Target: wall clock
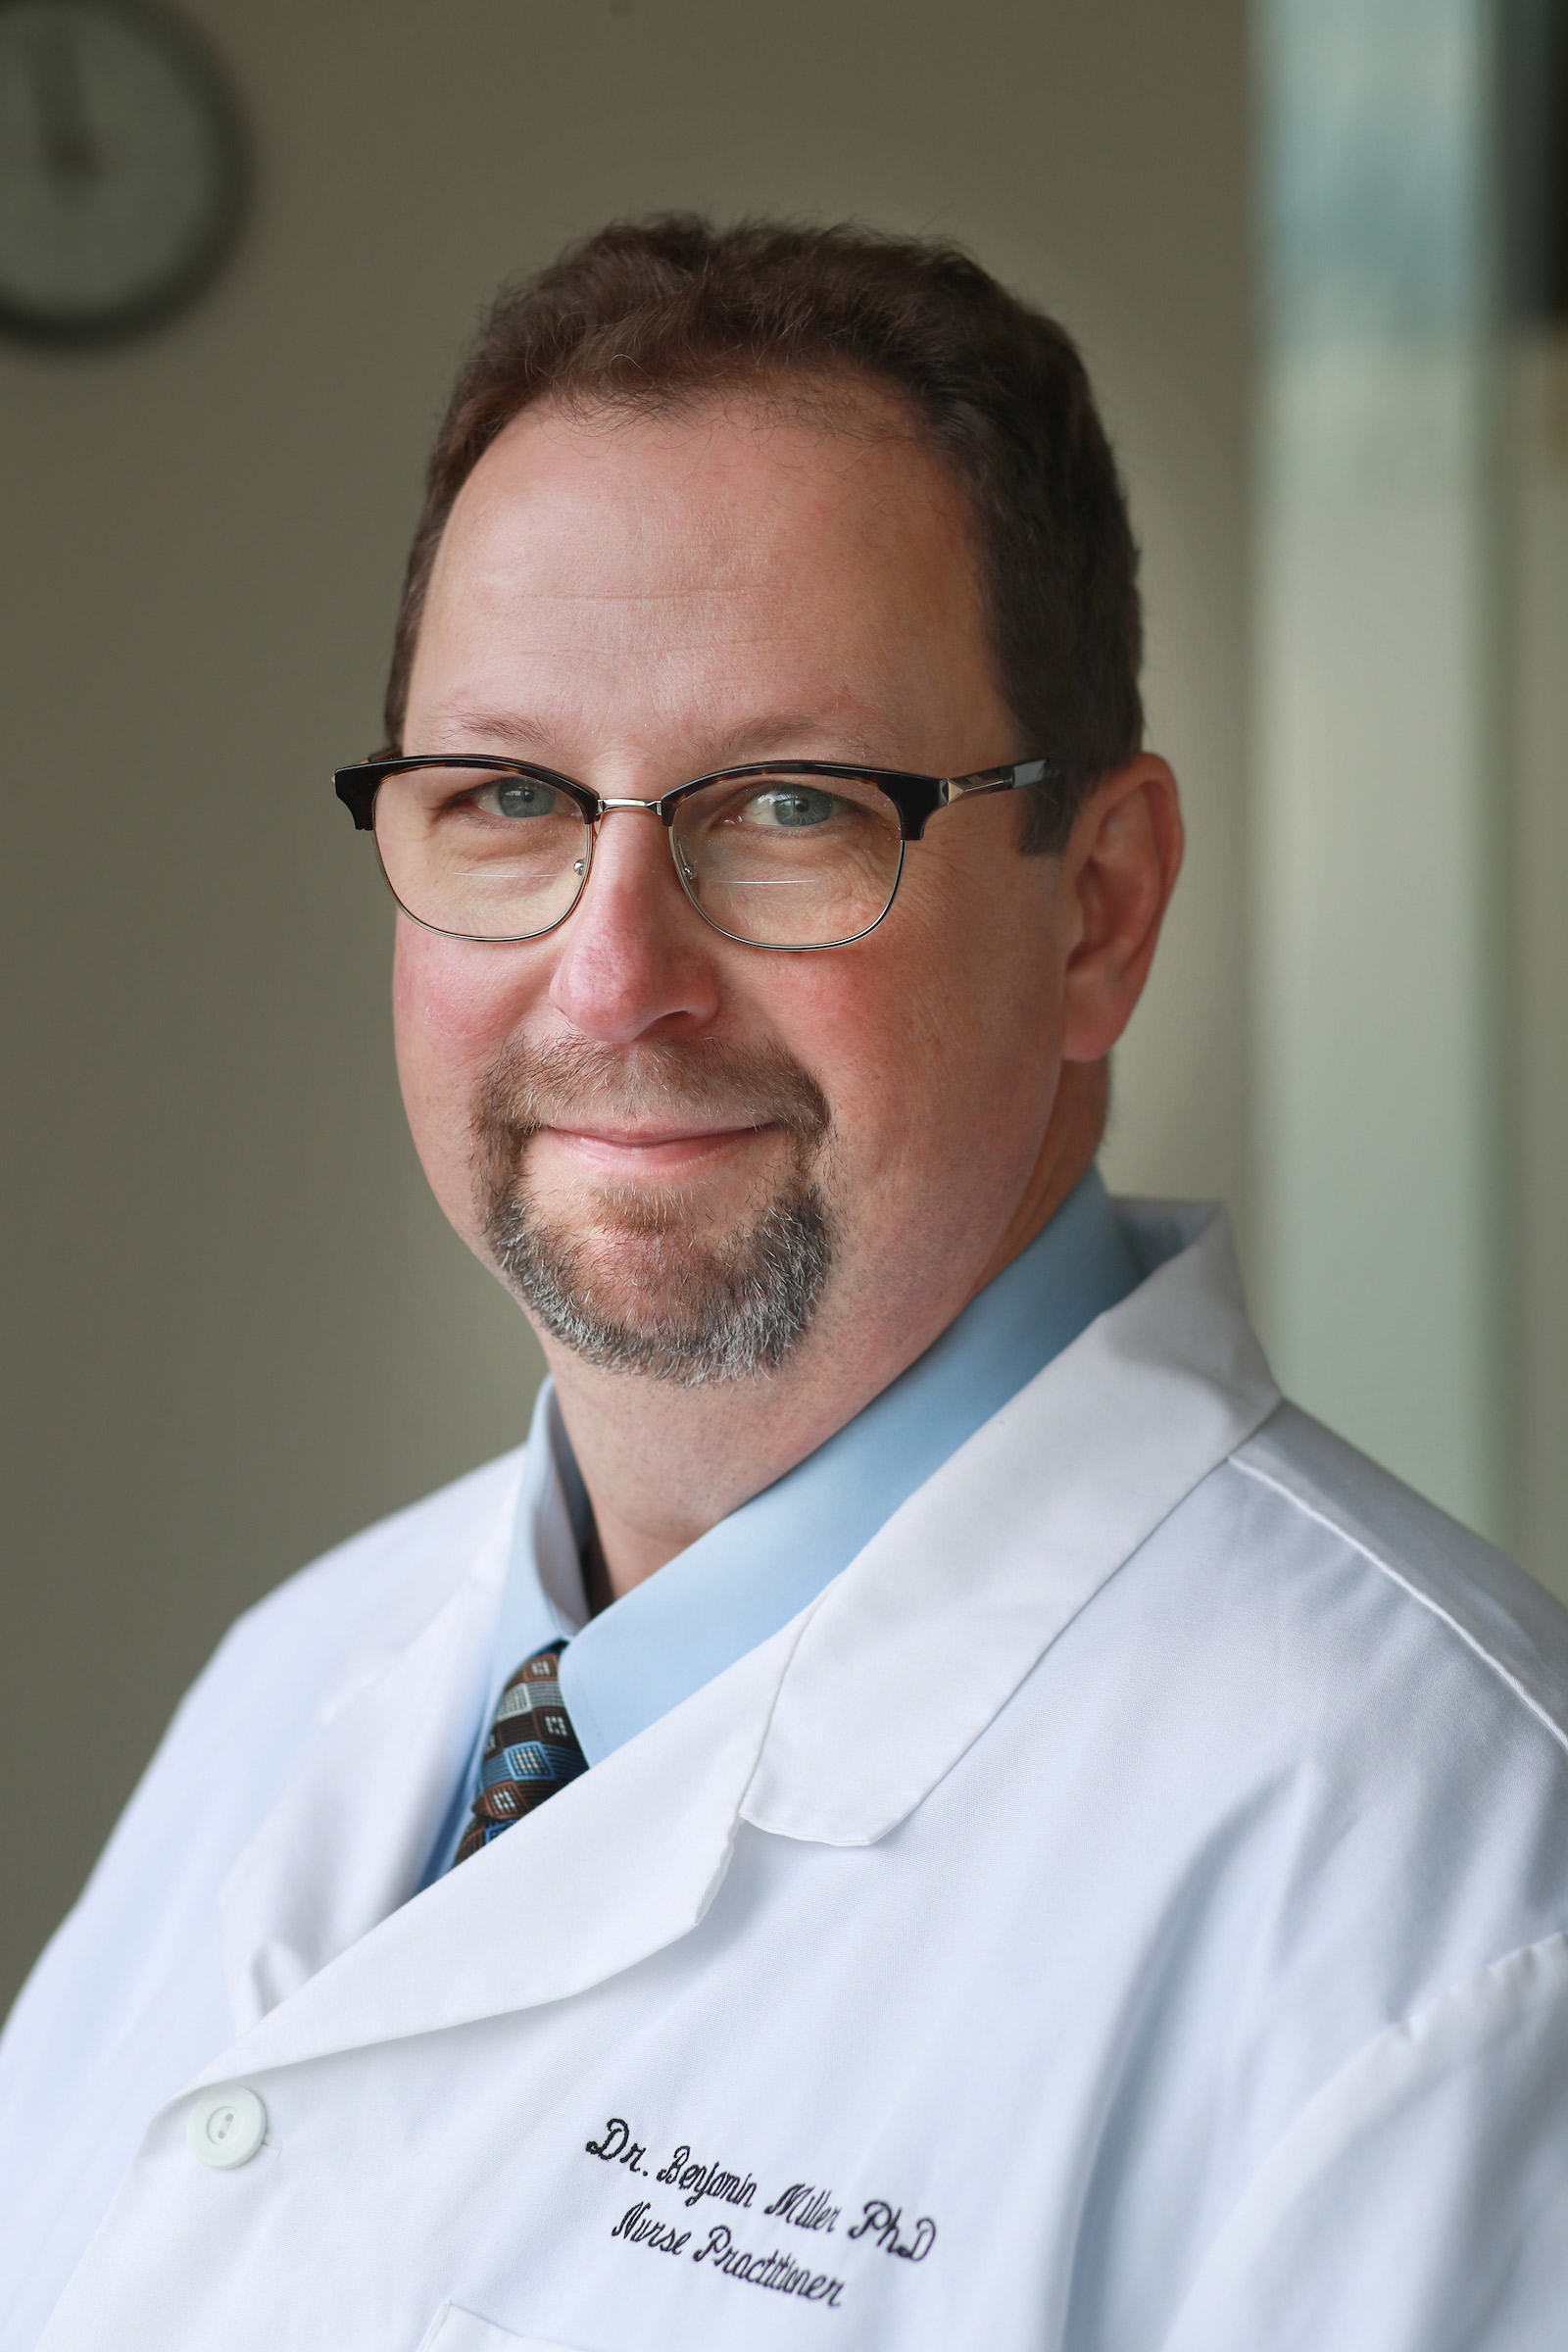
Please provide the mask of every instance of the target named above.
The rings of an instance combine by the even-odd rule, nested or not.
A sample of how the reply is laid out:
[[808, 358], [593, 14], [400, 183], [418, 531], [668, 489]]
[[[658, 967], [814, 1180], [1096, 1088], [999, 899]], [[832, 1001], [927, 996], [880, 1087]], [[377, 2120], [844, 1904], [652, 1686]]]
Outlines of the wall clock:
[[206, 284], [228, 252], [239, 224], [246, 191], [246, 151], [239, 112], [225, 77], [209, 52], [176, 19], [142, 0], [0, 0], [0, 333], [55, 346], [111, 342], [140, 331], [178, 309]]

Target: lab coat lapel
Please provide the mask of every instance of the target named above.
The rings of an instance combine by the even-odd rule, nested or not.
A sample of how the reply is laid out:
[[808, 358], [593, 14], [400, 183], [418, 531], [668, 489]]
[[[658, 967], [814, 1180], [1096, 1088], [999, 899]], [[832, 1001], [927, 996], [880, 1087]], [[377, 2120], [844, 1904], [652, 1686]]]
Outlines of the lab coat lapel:
[[318, 1733], [300, 1767], [230, 1870], [219, 1896], [225, 1983], [237, 2031], [243, 2033], [368, 1933], [414, 1891], [465, 1769], [488, 1685], [495, 1622], [515, 1513], [540, 1470], [531, 1446], [518, 1481], [476, 1544], [472, 1535], [389, 1597], [318, 1710]]
[[723, 1877], [769, 1716], [809, 1610], [498, 1839], [394, 1913], [265, 2017], [200, 2078], [208, 2082], [557, 2001], [606, 1980], [681, 1937], [699, 1923]]

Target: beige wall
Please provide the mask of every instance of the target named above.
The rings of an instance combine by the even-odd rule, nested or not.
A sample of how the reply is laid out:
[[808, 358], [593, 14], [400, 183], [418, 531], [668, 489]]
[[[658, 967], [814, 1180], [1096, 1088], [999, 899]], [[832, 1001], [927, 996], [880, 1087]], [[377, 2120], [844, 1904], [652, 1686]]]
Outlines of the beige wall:
[[1149, 564], [1152, 732], [1184, 770], [1194, 834], [1190, 871], [1152, 997], [1123, 1054], [1111, 1170], [1124, 1185], [1239, 1195], [1243, 1158], [1240, 830], [1247, 381], [1241, 0], [456, 0], [415, 8], [359, 0], [203, 0], [194, 10], [232, 62], [255, 122], [261, 187], [248, 238], [203, 308], [134, 350], [70, 361], [0, 352], [0, 748], [6, 791], [7, 1545], [0, 1617], [0, 1995], [9, 1990], [75, 1890], [178, 1693], [236, 1611], [319, 1548], [520, 1437], [539, 1364], [519, 1319], [450, 1236], [425, 1196], [397, 1103], [385, 1007], [389, 906], [325, 780], [330, 765], [372, 745], [387, 631], [426, 437], [474, 309], [499, 278], [613, 213], [666, 204], [844, 214], [956, 234], [1066, 318], [1085, 342], [1120, 435]]

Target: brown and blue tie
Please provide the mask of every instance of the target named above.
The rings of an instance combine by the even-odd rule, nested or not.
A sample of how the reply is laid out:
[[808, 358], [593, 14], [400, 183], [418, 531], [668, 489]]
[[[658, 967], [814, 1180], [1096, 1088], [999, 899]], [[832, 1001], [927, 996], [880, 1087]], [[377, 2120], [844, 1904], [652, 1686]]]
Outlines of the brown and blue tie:
[[555, 1642], [532, 1654], [507, 1682], [482, 1756], [479, 1788], [472, 1804], [472, 1816], [459, 1845], [453, 1866], [468, 1858], [589, 1768], [560, 1692], [559, 1660], [565, 1642]]

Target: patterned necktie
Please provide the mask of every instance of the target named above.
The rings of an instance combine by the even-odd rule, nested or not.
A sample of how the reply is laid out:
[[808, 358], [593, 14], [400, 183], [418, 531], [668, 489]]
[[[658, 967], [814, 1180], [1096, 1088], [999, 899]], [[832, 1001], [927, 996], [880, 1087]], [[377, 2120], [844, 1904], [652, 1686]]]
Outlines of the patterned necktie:
[[588, 1768], [561, 1695], [558, 1667], [565, 1642], [558, 1641], [533, 1653], [508, 1681], [481, 1758], [480, 1785], [472, 1805], [472, 1817], [458, 1847], [454, 1867], [480, 1849]]

